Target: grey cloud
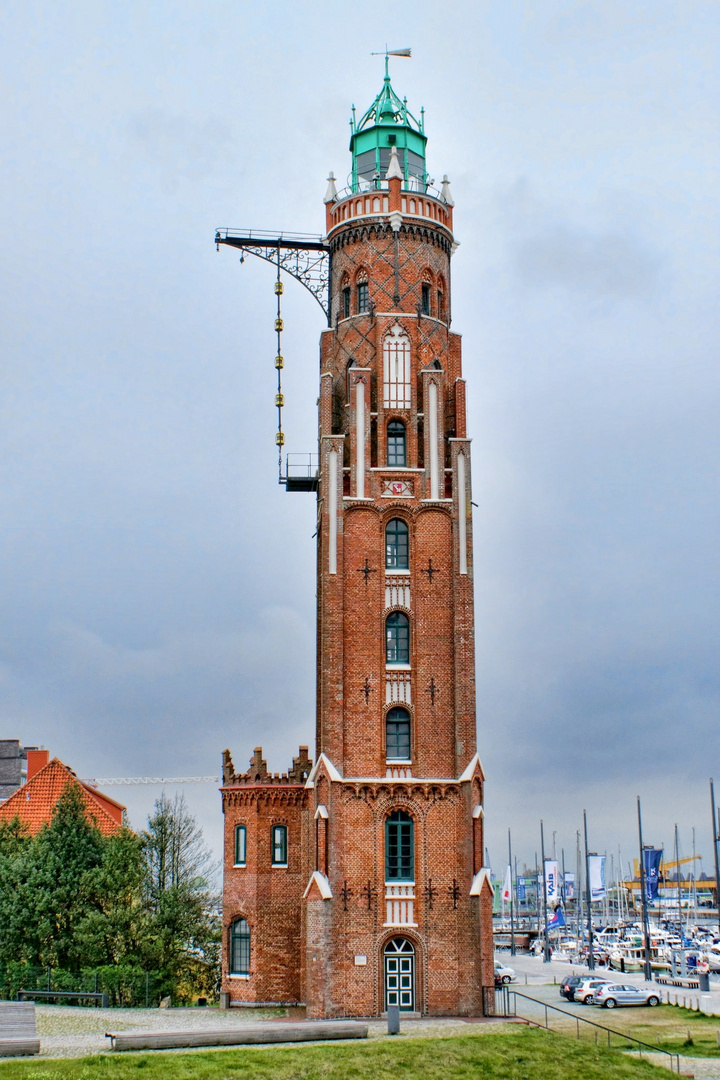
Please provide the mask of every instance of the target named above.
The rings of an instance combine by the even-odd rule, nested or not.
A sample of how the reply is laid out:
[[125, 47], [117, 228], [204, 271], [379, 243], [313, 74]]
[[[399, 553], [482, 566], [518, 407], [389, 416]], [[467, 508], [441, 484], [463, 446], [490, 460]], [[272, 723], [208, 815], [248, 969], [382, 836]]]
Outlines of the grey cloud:
[[517, 245], [513, 254], [516, 272], [523, 283], [537, 287], [560, 285], [569, 289], [608, 296], [637, 296], [648, 292], [655, 283], [659, 259], [630, 236], [616, 231], [600, 233], [564, 224], [556, 224], [547, 230], [528, 237]]
[[145, 160], [159, 169], [164, 182], [181, 178], [196, 181], [209, 176], [217, 176], [219, 170], [230, 155], [231, 133], [230, 125], [220, 118], [199, 119], [158, 109], [152, 109], [134, 115], [127, 123], [127, 131], [131, 147]]

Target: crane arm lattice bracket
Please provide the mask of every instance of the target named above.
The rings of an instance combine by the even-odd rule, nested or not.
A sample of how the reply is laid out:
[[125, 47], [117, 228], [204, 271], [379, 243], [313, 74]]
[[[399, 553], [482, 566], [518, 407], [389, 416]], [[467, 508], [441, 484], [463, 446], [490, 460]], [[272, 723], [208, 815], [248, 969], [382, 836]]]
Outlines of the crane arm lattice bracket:
[[321, 307], [330, 324], [329, 286], [330, 270], [330, 249], [324, 238], [305, 234], [285, 233], [276, 234], [251, 230], [217, 229], [215, 235], [215, 243], [218, 250], [221, 243], [241, 250], [241, 259], [246, 254], [252, 254], [279, 267], [297, 280], [310, 292]]
[[159, 785], [178, 785], [192, 783], [213, 783], [222, 784], [222, 779], [216, 776], [157, 777], [144, 776], [142, 777], [118, 777], [85, 779], [84, 783], [94, 787], [101, 787], [117, 785], [125, 786], [158, 784]]

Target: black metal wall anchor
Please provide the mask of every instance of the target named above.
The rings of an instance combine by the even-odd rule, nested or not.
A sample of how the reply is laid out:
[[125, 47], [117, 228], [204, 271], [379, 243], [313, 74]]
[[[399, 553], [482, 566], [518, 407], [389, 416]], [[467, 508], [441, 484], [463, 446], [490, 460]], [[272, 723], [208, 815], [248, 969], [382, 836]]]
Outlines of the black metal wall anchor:
[[347, 911], [349, 899], [353, 896], [353, 891], [348, 885], [347, 880], [343, 880], [343, 885], [340, 891], [340, 896], [342, 900], [344, 910]]
[[368, 910], [371, 910], [373, 902], [377, 895], [377, 889], [373, 886], [369, 880], [362, 890], [362, 896], [367, 899]]
[[370, 575], [377, 572], [377, 570], [369, 567], [369, 562], [366, 556], [364, 567], [358, 569], [356, 572], [363, 574], [365, 579], [365, 583], [367, 586]]
[[435, 703], [435, 699], [436, 695], [439, 695], [439, 688], [436, 683], [433, 676], [428, 687], [427, 687], [425, 692], [430, 695], [431, 703], [433, 706]]
[[421, 568], [421, 573], [428, 574], [428, 580], [429, 584], [433, 584], [433, 576], [442, 572], [438, 569], [433, 567], [431, 558], [429, 558], [427, 568]]

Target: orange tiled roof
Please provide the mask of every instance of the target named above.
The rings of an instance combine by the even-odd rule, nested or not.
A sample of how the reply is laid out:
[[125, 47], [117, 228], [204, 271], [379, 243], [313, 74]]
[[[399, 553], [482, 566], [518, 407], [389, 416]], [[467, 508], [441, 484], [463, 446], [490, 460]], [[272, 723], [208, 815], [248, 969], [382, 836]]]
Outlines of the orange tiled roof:
[[56, 803], [69, 783], [78, 787], [83, 795], [88, 815], [95, 818], [98, 827], [104, 835], [110, 835], [122, 827], [123, 806], [104, 794], [96, 791], [80, 781], [73, 772], [58, 759], [54, 758], [7, 799], [0, 807], [0, 820], [10, 820], [17, 816], [32, 835], [36, 834], [44, 824], [50, 824]]

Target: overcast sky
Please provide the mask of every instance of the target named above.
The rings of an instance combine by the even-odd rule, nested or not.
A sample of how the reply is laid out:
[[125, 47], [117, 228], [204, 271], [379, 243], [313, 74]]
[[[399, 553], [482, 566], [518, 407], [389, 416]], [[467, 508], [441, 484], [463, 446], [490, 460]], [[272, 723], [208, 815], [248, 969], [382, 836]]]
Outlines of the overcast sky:
[[[382, 83], [382, 48], [412, 46], [413, 58], [392, 63], [393, 86], [416, 113], [425, 104], [430, 173], [452, 177], [458, 249], [453, 261], [453, 329], [462, 333], [473, 451], [479, 747], [487, 776], [487, 837], [493, 869], [501, 873], [509, 825], [519, 858], [533, 861], [542, 817], [550, 843], [571, 852], [586, 807], [592, 847], [632, 858], [637, 846], [635, 795], [642, 796], [646, 841], [670, 845], [676, 820], [686, 855], [694, 825], [705, 870], [712, 868], [708, 777], [720, 778], [718, 308], [718, 6], [693, 0], [517, 0], [415, 5], [295, 3], [15, 0], [0, 13], [2, 391], [0, 395], [0, 736], [43, 745], [85, 777], [215, 774], [226, 745], [240, 768], [260, 742], [273, 770], [286, 769], [299, 744], [314, 739], [314, 499], [276, 485], [273, 270], [211, 244], [215, 225], [322, 233], [327, 172], [347, 176], [350, 105], [364, 111]], [[314, 450], [318, 339], [324, 316], [310, 295], [290, 280], [284, 296], [288, 450]], [[216, 787], [195, 785], [185, 795], [217, 851], [222, 821]], [[114, 788], [140, 828], [159, 790]]]

